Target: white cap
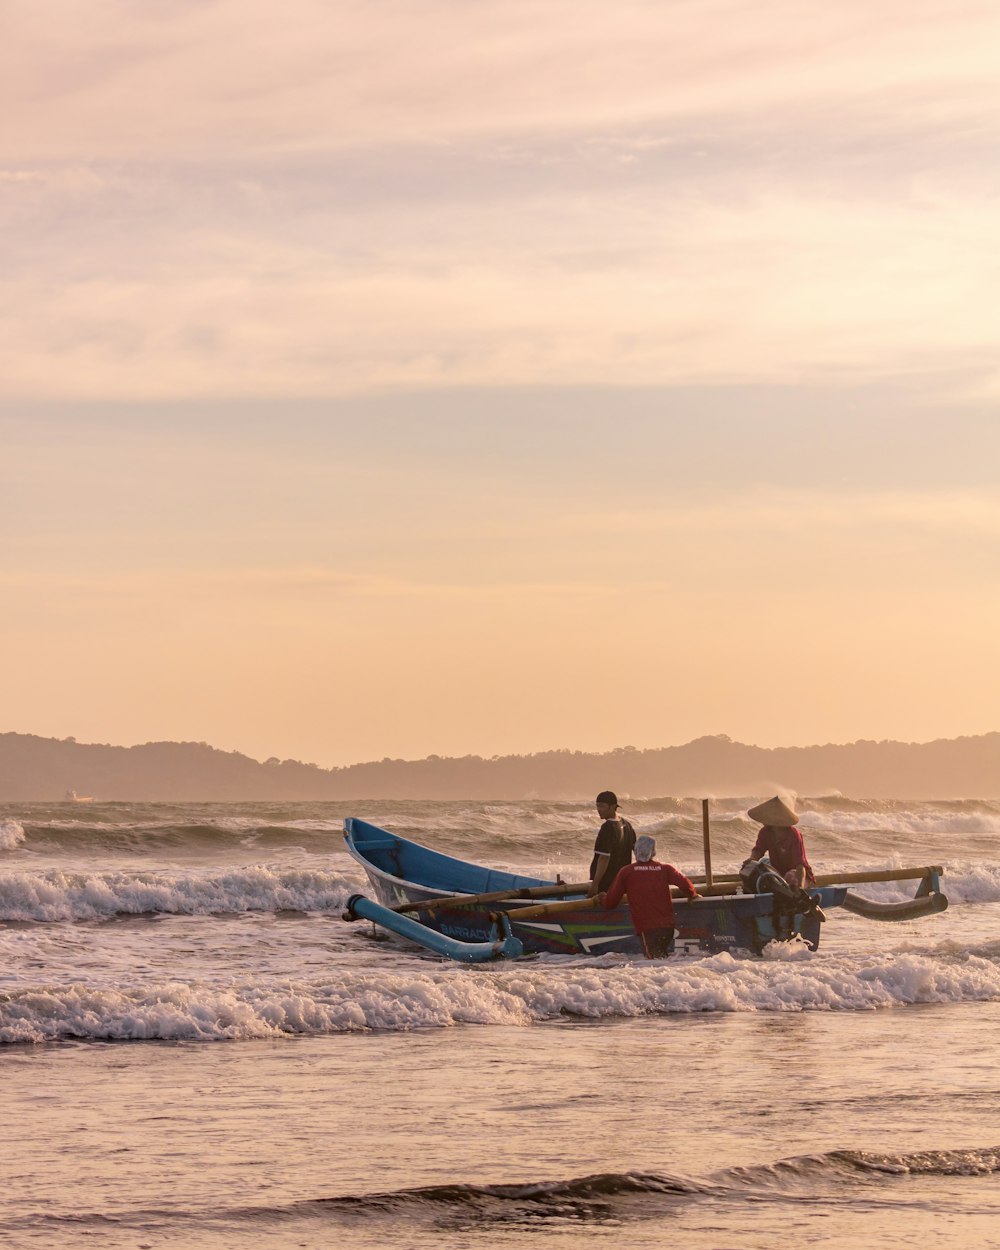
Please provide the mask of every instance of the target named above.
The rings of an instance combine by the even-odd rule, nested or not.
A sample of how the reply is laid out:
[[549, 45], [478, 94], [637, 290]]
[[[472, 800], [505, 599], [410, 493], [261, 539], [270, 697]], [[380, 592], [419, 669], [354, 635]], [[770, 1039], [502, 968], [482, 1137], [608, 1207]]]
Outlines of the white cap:
[[650, 836], [646, 835], [642, 835], [637, 838], [635, 845], [635, 857], [638, 862], [647, 862], [652, 859], [656, 851], [656, 845], [655, 840]]

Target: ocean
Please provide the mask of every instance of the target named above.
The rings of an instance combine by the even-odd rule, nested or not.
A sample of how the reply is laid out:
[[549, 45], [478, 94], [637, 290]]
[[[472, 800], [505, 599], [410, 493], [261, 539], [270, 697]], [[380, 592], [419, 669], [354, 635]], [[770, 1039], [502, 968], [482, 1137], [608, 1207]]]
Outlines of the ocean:
[[[340, 918], [346, 899], [366, 885], [341, 840], [342, 818], [356, 815], [454, 855], [532, 875], [585, 878], [597, 825], [591, 804], [541, 801], [194, 804], [76, 803], [0, 805], [0, 1074], [7, 1145], [0, 1177], [0, 1246], [7, 1247], [421, 1247], [519, 1250], [576, 1245], [771, 1250], [777, 1242], [828, 1247], [1000, 1247], [1000, 801], [865, 801], [800, 797], [801, 828], [817, 872], [942, 864], [949, 910], [920, 920], [882, 924], [832, 910], [818, 950], [772, 945], [762, 957], [722, 954], [654, 961], [556, 956], [480, 966], [457, 965]], [[701, 871], [701, 802], [658, 797], [622, 804], [637, 830], [657, 837], [660, 857], [690, 872]], [[756, 830], [742, 815], [750, 799], [712, 801], [714, 869], [733, 870], [748, 853]], [[855, 887], [872, 899], [912, 895], [913, 882]]]

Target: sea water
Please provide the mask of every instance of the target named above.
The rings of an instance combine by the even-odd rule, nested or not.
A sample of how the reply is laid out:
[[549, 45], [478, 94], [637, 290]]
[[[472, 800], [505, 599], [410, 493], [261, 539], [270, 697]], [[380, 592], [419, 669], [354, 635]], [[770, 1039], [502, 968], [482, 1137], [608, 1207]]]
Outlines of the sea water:
[[[822, 872], [941, 863], [950, 909], [922, 920], [887, 924], [832, 910], [815, 954], [801, 945], [769, 947], [763, 958], [724, 954], [648, 962], [620, 957], [550, 957], [481, 966], [456, 965], [341, 917], [345, 900], [366, 882], [343, 848], [342, 818], [355, 814], [451, 854], [536, 876], [585, 877], [597, 824], [590, 803], [33, 804], [0, 806], [0, 1075], [6, 1144], [0, 1169], [0, 1245], [7, 1247], [476, 1247], [610, 1246], [769, 1249], [775, 1245], [1000, 1247], [1000, 802], [863, 802], [837, 797], [799, 801], [812, 866]], [[660, 856], [693, 873], [701, 869], [700, 802], [670, 799], [635, 800], [625, 809], [637, 830], [657, 837]], [[742, 801], [712, 803], [715, 871], [735, 869], [754, 841]], [[913, 881], [855, 887], [873, 899], [907, 898]]]

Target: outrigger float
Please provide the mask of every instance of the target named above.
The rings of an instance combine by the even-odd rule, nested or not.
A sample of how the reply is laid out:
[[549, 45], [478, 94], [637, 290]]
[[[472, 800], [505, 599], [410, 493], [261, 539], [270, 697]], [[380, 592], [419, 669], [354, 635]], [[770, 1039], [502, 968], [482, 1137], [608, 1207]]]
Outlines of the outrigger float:
[[[348, 900], [344, 920], [366, 919], [430, 950], [467, 963], [537, 954], [643, 954], [626, 903], [611, 911], [600, 910], [597, 900], [586, 895], [590, 884], [554, 882], [490, 869], [445, 855], [359, 819], [349, 817], [343, 826], [347, 852], [365, 869], [374, 899], [357, 893]], [[676, 949], [683, 953], [746, 950], [759, 955], [770, 941], [803, 941], [815, 951], [826, 911], [839, 907], [875, 921], [909, 920], [945, 910], [948, 904], [940, 886], [941, 866], [822, 875], [806, 890], [793, 890], [765, 861], [748, 861], [739, 874], [712, 874], [707, 801], [703, 805], [706, 874], [692, 876], [700, 897], [693, 900], [675, 897]], [[864, 899], [847, 888], [850, 884], [916, 880], [916, 897], [902, 902], [880, 903]]]

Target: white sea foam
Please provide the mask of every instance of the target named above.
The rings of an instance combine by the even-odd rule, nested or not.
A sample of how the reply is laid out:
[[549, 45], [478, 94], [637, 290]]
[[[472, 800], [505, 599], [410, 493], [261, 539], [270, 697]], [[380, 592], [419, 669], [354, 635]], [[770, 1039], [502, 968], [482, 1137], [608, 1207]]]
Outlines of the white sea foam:
[[[963, 863], [945, 864], [940, 886], [952, 907], [967, 903], [987, 903], [1000, 902], [1000, 864], [971, 863], [967, 861]], [[913, 898], [917, 881], [896, 881], [850, 884], [850, 891], [866, 898], [882, 902], [895, 902]], [[891, 862], [880, 867], [899, 867], [899, 863]], [[834, 869], [823, 868], [832, 873]]]
[[357, 880], [320, 870], [278, 870], [261, 865], [220, 872], [73, 873], [52, 871], [43, 873], [8, 873], [0, 876], [0, 921], [82, 921], [123, 914], [212, 914], [257, 911], [335, 911], [343, 907], [349, 895], [358, 889]]
[[917, 809], [883, 808], [865, 808], [861, 810], [811, 810], [807, 807], [800, 811], [800, 826], [821, 835], [824, 831], [850, 834], [882, 832], [895, 835], [941, 835], [950, 844], [965, 835], [1000, 835], [1000, 811], [980, 806], [973, 810], [960, 810], [951, 807], [937, 808], [928, 804]]
[[992, 864], [968, 864], [949, 870], [943, 882], [943, 887], [951, 903], [984, 903], [1000, 901], [1000, 866]]
[[22, 825], [16, 820], [8, 818], [0, 821], [0, 851], [12, 850], [25, 840], [25, 831]]
[[469, 1024], [524, 1026], [570, 1016], [594, 1019], [711, 1012], [871, 1011], [917, 1003], [949, 1003], [1000, 1000], [1000, 950], [992, 955], [904, 950], [871, 957], [818, 958], [803, 950], [778, 949], [763, 961], [726, 955], [653, 964], [603, 960], [569, 966], [543, 962], [486, 969], [444, 968], [439, 971], [338, 973], [332, 981], [206, 986], [167, 982], [151, 986], [102, 988], [80, 985], [15, 990], [0, 997], [0, 1042], [37, 1042], [69, 1036], [98, 1039], [225, 1040], [380, 1030], [397, 1032]]

